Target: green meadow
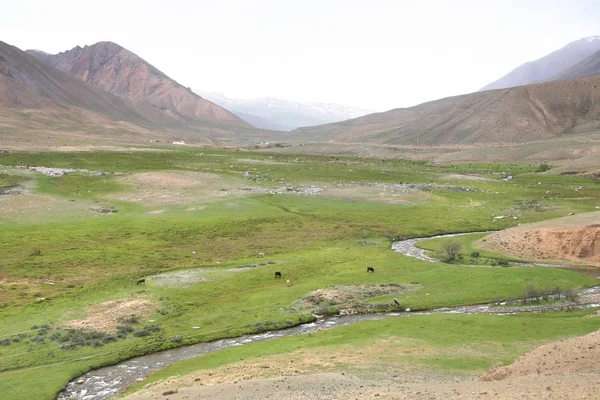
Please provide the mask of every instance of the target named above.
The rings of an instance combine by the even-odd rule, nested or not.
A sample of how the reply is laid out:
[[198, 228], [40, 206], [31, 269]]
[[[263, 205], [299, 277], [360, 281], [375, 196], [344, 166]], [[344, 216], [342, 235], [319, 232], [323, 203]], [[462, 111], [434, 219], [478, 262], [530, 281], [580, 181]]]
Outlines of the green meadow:
[[[116, 152], [40, 153], [1, 153], [0, 161], [0, 391], [16, 399], [50, 399], [73, 378], [96, 367], [175, 346], [287, 327], [314, 320], [309, 308], [296, 306], [319, 288], [395, 285], [397, 292], [376, 293], [362, 300], [363, 306], [382, 311], [394, 309], [390, 300], [396, 296], [403, 306], [416, 310], [483, 303], [520, 296], [528, 286], [571, 288], [594, 287], [596, 279], [564, 269], [474, 266], [424, 262], [391, 251], [392, 240], [452, 233], [498, 230], [524, 223], [595, 210], [600, 193], [600, 185], [592, 179], [537, 173], [537, 164], [471, 164], [432, 166], [424, 162], [346, 157], [287, 155], [204, 148], [158, 148]], [[532, 345], [559, 337], [580, 335], [598, 328], [596, 320], [576, 314], [502, 317], [478, 316], [428, 316], [357, 324], [305, 338], [285, 338], [274, 347], [258, 344], [220, 352], [161, 371], [158, 377], [179, 373], [301, 347], [311, 348], [325, 345], [325, 338], [335, 335], [340, 346], [353, 346], [371, 339], [368, 332], [376, 329], [380, 339], [389, 336], [422, 337], [427, 346], [456, 346], [468, 340], [459, 334], [462, 326], [470, 327], [474, 344], [502, 341], [501, 329], [516, 331], [504, 351], [470, 359], [418, 360], [435, 368], [486, 369], [495, 362], [512, 360]], [[115, 329], [75, 329], [70, 323], [92, 317], [102, 304], [134, 301], [145, 306], [138, 314], [119, 320]], [[81, 171], [54, 178], [18, 167], [28, 165], [105, 172], [101, 175]], [[471, 236], [461, 236], [467, 250], [476, 252]], [[504, 259], [508, 256], [480, 252], [484, 257]], [[20, 193], [1, 191], [18, 183]], [[443, 336], [430, 327], [446, 324]], [[320, 187], [319, 195], [306, 194], [309, 187]], [[440, 244], [423, 242], [423, 246], [434, 251]], [[517, 217], [495, 220], [493, 215], [509, 215]], [[366, 266], [373, 266], [377, 272], [367, 275]], [[182, 337], [181, 343], [169, 340], [175, 334]], [[276, 271], [282, 273], [282, 280], [273, 278]], [[315, 309], [332, 306], [314, 303]], [[102, 207], [117, 212], [97, 212]]]

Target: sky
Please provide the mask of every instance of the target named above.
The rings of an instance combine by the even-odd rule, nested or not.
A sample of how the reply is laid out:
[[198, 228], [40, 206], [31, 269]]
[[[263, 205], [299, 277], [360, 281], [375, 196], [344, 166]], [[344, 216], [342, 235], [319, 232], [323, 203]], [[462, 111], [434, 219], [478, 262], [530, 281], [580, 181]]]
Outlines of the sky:
[[102, 41], [113, 41], [132, 51], [183, 85], [196, 89], [221, 92], [232, 98], [274, 97], [299, 102], [330, 102], [377, 111], [410, 106], [448, 96], [474, 92], [527, 61], [535, 60], [579, 38], [600, 35], [600, 0], [409, 0], [174, 0], [164, 1], [106, 0], [91, 2], [64, 0], [0, 0], [1, 11], [0, 40], [24, 49], [37, 49], [53, 53]]

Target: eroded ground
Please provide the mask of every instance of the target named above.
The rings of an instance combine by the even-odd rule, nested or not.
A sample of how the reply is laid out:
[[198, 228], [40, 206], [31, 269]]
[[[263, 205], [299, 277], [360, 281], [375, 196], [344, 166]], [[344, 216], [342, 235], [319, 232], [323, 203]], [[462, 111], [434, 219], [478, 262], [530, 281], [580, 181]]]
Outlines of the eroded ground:
[[560, 260], [591, 265], [600, 266], [600, 212], [593, 212], [578, 215], [565, 217], [533, 224], [523, 225], [494, 233], [481, 240], [477, 245], [486, 249], [511, 254], [525, 259], [538, 260]]

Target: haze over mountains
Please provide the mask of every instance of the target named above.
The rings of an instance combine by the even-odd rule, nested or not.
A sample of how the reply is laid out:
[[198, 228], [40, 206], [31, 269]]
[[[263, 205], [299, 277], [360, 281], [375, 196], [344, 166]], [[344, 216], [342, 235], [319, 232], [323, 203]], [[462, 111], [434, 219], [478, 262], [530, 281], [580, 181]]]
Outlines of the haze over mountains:
[[194, 90], [200, 95], [226, 108], [254, 126], [259, 128], [283, 131], [290, 131], [299, 127], [313, 126], [355, 118], [372, 113], [372, 111], [330, 103], [315, 102], [309, 103], [300, 103], [269, 97], [243, 100], [230, 98], [221, 93], [207, 92], [200, 90]]
[[582, 74], [575, 76], [573, 73], [567, 74], [567, 71], [573, 68], [581, 71], [580, 67], [576, 67], [576, 65], [600, 50], [600, 36], [593, 36], [575, 41], [537, 60], [525, 63], [499, 79], [485, 86], [481, 91], [506, 88], [520, 86], [540, 82], [554, 81], [571, 77], [585, 76], [590, 75], [589, 73]]

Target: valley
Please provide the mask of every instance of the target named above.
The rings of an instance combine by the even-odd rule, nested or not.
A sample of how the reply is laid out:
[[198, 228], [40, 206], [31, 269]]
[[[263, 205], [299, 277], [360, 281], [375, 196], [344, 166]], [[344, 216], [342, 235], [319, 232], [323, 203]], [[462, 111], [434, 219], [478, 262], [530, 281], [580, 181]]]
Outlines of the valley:
[[[469, 261], [456, 264], [423, 261], [391, 251], [391, 242], [404, 238], [433, 236], [446, 233], [494, 231], [528, 223], [596, 210], [600, 186], [591, 178], [537, 172], [539, 164], [450, 164], [435, 166], [423, 161], [272, 153], [172, 146], [141, 151], [9, 152], [0, 155], [2, 274], [0, 286], [0, 318], [3, 322], [0, 370], [0, 388], [14, 399], [52, 398], [72, 379], [92, 369], [136, 356], [194, 343], [287, 328], [316, 320], [315, 315], [334, 315], [340, 312], [387, 312], [397, 310], [391, 299], [398, 298], [403, 309], [413, 312], [520, 298], [530, 285], [567, 291], [596, 286], [596, 278], [565, 268], [502, 266], [512, 256], [480, 250], [491, 261], [486, 268]], [[365, 346], [374, 350], [383, 343], [412, 340], [416, 328], [421, 339], [441, 323], [457, 327], [476, 318], [473, 328], [486, 330], [481, 339], [467, 340], [461, 327], [454, 342], [466, 352], [448, 354], [435, 335], [429, 345], [434, 347], [416, 358], [400, 350], [387, 361], [402, 371], [424, 371], [433, 366], [433, 374], [457, 374], [464, 377], [478, 375], [500, 362], [506, 365], [527, 350], [552, 340], [586, 334], [600, 327], [594, 308], [565, 313], [494, 316], [412, 316], [408, 319], [365, 322], [314, 334], [314, 345], [303, 335], [235, 348], [197, 358], [203, 366], [232, 365], [242, 372], [239, 360], [249, 357], [275, 366], [283, 362], [275, 356], [291, 346], [308, 349], [324, 345], [335, 359], [338, 345], [349, 355]], [[550, 323], [542, 336], [523, 330], [520, 337], [481, 358], [476, 346], [495, 347], [501, 331], [512, 321], [538, 329], [542, 321]], [[362, 374], [352, 359], [332, 364], [317, 359], [315, 366], [300, 366], [298, 378], [311, 373]], [[275, 375], [239, 375], [249, 379], [278, 379], [283, 370], [274, 366]], [[175, 364], [155, 377], [142, 375], [142, 379], [165, 377], [184, 367]], [[197, 360], [191, 359], [184, 371], [194, 371]], [[466, 236], [464, 248], [477, 247]], [[367, 274], [366, 266], [374, 266], [375, 273]], [[379, 373], [373, 365], [369, 379]], [[49, 170], [19, 166], [53, 167]], [[512, 216], [495, 220], [494, 215]]]

